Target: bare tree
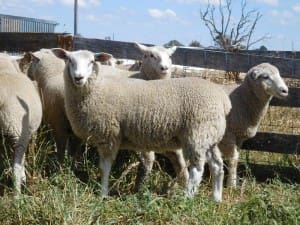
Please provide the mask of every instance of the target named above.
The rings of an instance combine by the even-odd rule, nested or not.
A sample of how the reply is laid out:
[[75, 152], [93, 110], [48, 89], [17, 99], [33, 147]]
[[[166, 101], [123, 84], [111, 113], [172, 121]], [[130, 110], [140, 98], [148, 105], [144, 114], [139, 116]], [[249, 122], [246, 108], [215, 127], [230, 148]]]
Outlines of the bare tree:
[[208, 1], [208, 5], [205, 11], [200, 10], [201, 19], [209, 30], [211, 36], [215, 44], [222, 49], [231, 50], [249, 49], [253, 45], [268, 38], [269, 36], [265, 35], [255, 40], [252, 40], [253, 34], [257, 25], [258, 21], [262, 18], [262, 14], [257, 10], [251, 10], [247, 11], [247, 0], [241, 0], [241, 13], [240, 17], [238, 21], [233, 21], [232, 10], [232, 0], [219, 0], [218, 6], [213, 5]]

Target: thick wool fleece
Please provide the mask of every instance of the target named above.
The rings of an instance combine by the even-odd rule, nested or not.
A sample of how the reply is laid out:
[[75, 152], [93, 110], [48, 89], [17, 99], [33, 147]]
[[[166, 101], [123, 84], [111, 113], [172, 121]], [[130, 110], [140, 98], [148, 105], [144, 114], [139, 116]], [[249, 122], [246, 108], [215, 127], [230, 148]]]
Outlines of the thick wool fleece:
[[190, 78], [147, 81], [131, 79], [125, 79], [120, 82], [113, 79], [104, 79], [101, 77], [111, 73], [111, 68], [95, 64], [95, 72], [84, 87], [76, 87], [70, 79], [67, 70], [65, 71], [66, 111], [75, 134], [84, 139], [88, 139], [97, 146], [107, 150], [113, 148], [122, 148], [145, 151], [153, 150], [162, 151], [172, 150], [181, 147], [181, 144], [193, 144], [195, 140], [208, 148], [212, 145], [220, 141], [224, 133], [226, 125], [225, 117], [231, 107], [230, 101], [222, 89], [209, 82], [198, 78]]
[[[1, 134], [8, 138], [14, 151], [14, 158], [13, 169], [16, 191], [21, 192], [21, 183], [26, 180], [25, 169], [25, 153], [32, 135], [38, 128], [41, 122], [42, 116], [42, 108], [40, 98], [36, 89], [32, 82], [25, 76], [17, 71], [12, 62], [9, 64], [0, 66], [0, 130]], [[7, 68], [12, 68], [11, 70]]]
[[[222, 141], [220, 145], [220, 149], [225, 156], [230, 152], [231, 147], [234, 142], [237, 146], [241, 146], [244, 141], [255, 136], [261, 121], [266, 113], [269, 107], [269, 103], [273, 96], [267, 93], [266, 92], [261, 85], [257, 84], [251, 75], [251, 70], [250, 70], [241, 85], [232, 90], [229, 96], [232, 104], [232, 108], [228, 116], [227, 121], [227, 125], [226, 132]], [[277, 68], [266, 63], [264, 63], [254, 68], [260, 68], [260, 69], [271, 75], [274, 74], [279, 73]]]
[[36, 130], [39, 125], [41, 121], [41, 117], [42, 113], [41, 108], [41, 102], [38, 94], [33, 84], [27, 77], [20, 73], [13, 62], [8, 55], [1, 54], [0, 67], [0, 125], [1, 131], [8, 135], [17, 136], [23, 134], [24, 132], [30, 134]]

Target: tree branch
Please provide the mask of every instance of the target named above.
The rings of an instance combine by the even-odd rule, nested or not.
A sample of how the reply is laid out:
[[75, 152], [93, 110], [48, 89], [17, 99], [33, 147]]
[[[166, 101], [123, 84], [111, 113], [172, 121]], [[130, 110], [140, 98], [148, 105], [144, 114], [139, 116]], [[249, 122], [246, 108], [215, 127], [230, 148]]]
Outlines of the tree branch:
[[[262, 15], [259, 11], [255, 10], [247, 10], [247, 0], [241, 0], [241, 12], [240, 17], [236, 25], [232, 20], [232, 0], [227, 0], [225, 1], [219, 0], [218, 11], [215, 10], [215, 6], [208, 3], [207, 7], [205, 11], [200, 11], [201, 19], [205, 25], [208, 29], [213, 40], [215, 44], [222, 48], [227, 50], [235, 48], [245, 47], [247, 49], [252, 45], [267, 38], [266, 35], [254, 41], [251, 40], [257, 24], [260, 19], [261, 19]], [[220, 19], [220, 23], [217, 23], [215, 16], [217, 12]]]

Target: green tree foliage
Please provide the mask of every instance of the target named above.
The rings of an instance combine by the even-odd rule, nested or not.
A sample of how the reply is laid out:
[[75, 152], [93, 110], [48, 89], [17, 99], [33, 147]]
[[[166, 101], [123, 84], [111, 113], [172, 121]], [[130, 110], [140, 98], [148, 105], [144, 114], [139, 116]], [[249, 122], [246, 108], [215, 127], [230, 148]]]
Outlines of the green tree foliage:
[[185, 46], [183, 44], [176, 40], [172, 40], [168, 42], [169, 43], [164, 44], [164, 47], [181, 46]]
[[188, 45], [191, 47], [203, 47], [200, 43], [199, 41], [194, 40]]

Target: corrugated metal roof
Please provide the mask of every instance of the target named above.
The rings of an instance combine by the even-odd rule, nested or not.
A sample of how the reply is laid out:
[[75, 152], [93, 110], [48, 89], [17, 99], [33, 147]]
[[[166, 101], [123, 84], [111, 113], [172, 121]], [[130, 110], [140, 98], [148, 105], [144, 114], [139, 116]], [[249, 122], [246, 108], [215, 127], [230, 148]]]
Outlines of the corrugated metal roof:
[[58, 23], [54, 21], [41, 19], [24, 17], [10, 15], [0, 14], [0, 32], [33, 32], [50, 33], [54, 33], [55, 29], [55, 28], [58, 24]]
[[34, 18], [19, 16], [8, 15], [4, 14], [0, 14], [0, 17], [9, 17], [14, 19], [27, 20], [38, 22], [44, 23], [48, 23], [56, 25], [60, 24], [56, 22], [51, 20], [47, 20]]
[[12, 15], [0, 14], [0, 18], [2, 17], [6, 17], [14, 19], [25, 20], [37, 22], [46, 23], [56, 25], [60, 24], [54, 21], [42, 19], [34, 18], [25, 17], [17, 16]]

